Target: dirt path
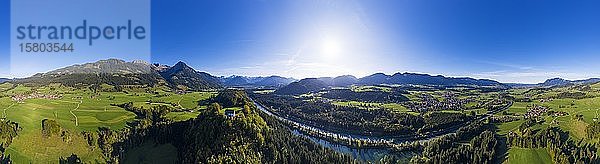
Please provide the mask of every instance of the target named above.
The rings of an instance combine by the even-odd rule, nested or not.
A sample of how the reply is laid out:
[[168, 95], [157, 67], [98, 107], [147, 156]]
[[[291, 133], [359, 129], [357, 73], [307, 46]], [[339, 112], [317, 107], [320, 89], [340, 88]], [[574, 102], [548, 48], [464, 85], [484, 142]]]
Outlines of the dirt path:
[[78, 121], [77, 116], [72, 112], [75, 111], [80, 107], [80, 104], [82, 104], [82, 100], [80, 100], [80, 101], [77, 105], [77, 107], [72, 110], [70, 110], [70, 113], [74, 116], [75, 120], [75, 123], [77, 127], [78, 125]]
[[182, 107], [181, 102], [184, 97], [183, 94], [180, 99], [179, 99], [177, 103], [180, 108], [183, 109], [183, 105]]

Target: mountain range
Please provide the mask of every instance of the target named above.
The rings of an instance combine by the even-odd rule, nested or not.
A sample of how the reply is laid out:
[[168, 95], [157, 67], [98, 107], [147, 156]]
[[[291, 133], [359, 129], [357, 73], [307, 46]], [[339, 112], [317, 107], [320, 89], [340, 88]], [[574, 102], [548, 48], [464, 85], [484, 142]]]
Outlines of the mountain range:
[[358, 81], [359, 84], [371, 85], [380, 84], [404, 84], [427, 85], [431, 85], [454, 86], [466, 85], [485, 86], [491, 86], [500, 87], [505, 85], [494, 80], [482, 79], [477, 79], [465, 77], [456, 78], [454, 77], [445, 77], [441, 75], [434, 76], [426, 74], [408, 73], [396, 73], [392, 75], [388, 75], [381, 73], [377, 73], [375, 74], [361, 78]]
[[5, 78], [0, 78], [0, 83], [2, 83], [10, 80], [11, 79]]
[[172, 66], [157, 64], [150, 64], [144, 61], [136, 61], [128, 62], [117, 59], [108, 59], [91, 63], [79, 64], [74, 65], [54, 70], [44, 73], [39, 73], [27, 78], [17, 79], [16, 82], [25, 83], [45, 84], [54, 83], [62, 83], [67, 85], [88, 84], [132, 85], [145, 85], [152, 86], [158, 84], [165, 84], [173, 88], [189, 90], [203, 90], [216, 89], [224, 87], [239, 86], [261, 86], [282, 87], [296, 80], [296, 79], [277, 76], [261, 77], [247, 77], [241, 76], [221, 77], [217, 77], [205, 72], [198, 71], [181, 61]]
[[581, 84], [590, 84], [600, 82], [600, 78], [592, 78], [580, 80], [568, 80], [561, 78], [550, 78], [552, 79], [548, 79], [542, 83], [534, 84], [529, 84], [511, 83], [507, 83], [506, 85], [511, 87], [512, 88], [523, 88], [542, 87], [552, 87], [563, 86]]
[[421, 85], [457, 86], [484, 86], [491, 87], [508, 88], [505, 85], [496, 81], [484, 79], [463, 78], [445, 77], [440, 75], [436, 76], [432, 76], [427, 74], [405, 73], [397, 73], [392, 75], [388, 75], [381, 73], [377, 73], [357, 79], [356, 77], [349, 75], [334, 77], [308, 78], [290, 84], [277, 90], [275, 93], [280, 94], [297, 94], [318, 91], [330, 87], [341, 87], [353, 85], [366, 85], [395, 84], [406, 85], [404, 84]]
[[[534, 84], [501, 83], [493, 80], [462, 77], [447, 77], [440, 75], [434, 76], [426, 74], [408, 73], [396, 73], [392, 75], [377, 73], [360, 78], [348, 75], [333, 77], [308, 78], [300, 80], [278, 76], [258, 77], [237, 76], [217, 77], [205, 72], [197, 71], [183, 62], [179, 62], [172, 66], [157, 64], [150, 64], [144, 61], [136, 61], [128, 62], [117, 59], [108, 59], [90, 63], [73, 65], [44, 73], [39, 73], [31, 77], [20, 79], [14, 79], [14, 82], [43, 84], [56, 83], [62, 83], [67, 85], [90, 84], [131, 85], [146, 85], [150, 86], [163, 84], [174, 88], [190, 90], [199, 90], [216, 89], [226, 87], [270, 87], [279, 88], [275, 93], [284, 94], [294, 94], [315, 91], [330, 87], [343, 87], [353, 85], [371, 85], [388, 84], [393, 85], [397, 84], [449, 86], [481, 86], [503, 88], [550, 87], [577, 84], [586, 84], [600, 82], [600, 78], [594, 78], [582, 80], [567, 80], [560, 78], [549, 79], [542, 83]], [[0, 79], [1, 83], [11, 79]]]
[[254, 77], [240, 76], [232, 75], [234, 76], [225, 77], [221, 77], [220, 79], [222, 83], [226, 86], [230, 86], [234, 87], [236, 86], [261, 87], [282, 87], [287, 85], [297, 80], [293, 78], [289, 78], [278, 76], [258, 77]]
[[93, 63], [79, 64], [66, 67], [44, 73], [39, 73], [31, 77], [16, 80], [16, 82], [25, 83], [47, 84], [50, 83], [62, 83], [66, 85], [89, 84], [131, 85], [146, 85], [151, 86], [159, 84], [165, 84], [174, 88], [194, 90], [216, 89], [222, 87], [218, 78], [207, 73], [195, 70], [184, 63], [180, 62], [171, 67], [166, 65], [152, 64], [142, 61], [136, 61], [128, 62], [117, 59], [109, 59], [107, 60], [101, 60]]

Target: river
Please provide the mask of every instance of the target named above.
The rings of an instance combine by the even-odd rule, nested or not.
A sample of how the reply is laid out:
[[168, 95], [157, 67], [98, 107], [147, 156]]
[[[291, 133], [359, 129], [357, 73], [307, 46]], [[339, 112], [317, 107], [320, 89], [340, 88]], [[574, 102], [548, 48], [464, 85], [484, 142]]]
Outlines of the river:
[[[376, 148], [358, 148], [350, 147], [345, 145], [332, 142], [316, 137], [310, 135], [303, 132], [296, 128], [291, 128], [291, 132], [296, 135], [307, 138], [316, 143], [320, 145], [342, 153], [348, 154], [356, 159], [368, 161], [376, 161], [382, 158], [386, 155], [390, 155], [391, 149], [386, 147]], [[282, 117], [276, 115], [266, 109], [260, 104], [254, 102], [257, 107], [261, 111], [265, 113], [270, 116], [274, 117], [279, 120], [288, 123], [292, 123], [300, 127], [308, 128], [314, 131], [319, 131], [323, 133], [329, 133], [324, 130], [308, 126], [301, 123], [295, 122]], [[405, 157], [409, 157], [414, 153], [410, 152], [404, 153], [394, 153], [396, 157], [400, 158]], [[352, 135], [351, 137], [359, 138], [364, 139], [381, 139], [379, 138], [371, 138], [364, 136], [358, 136]], [[342, 136], [347, 136], [345, 135], [339, 135]]]
[[[398, 158], [409, 158], [415, 153], [411, 152], [397, 152], [391, 153], [391, 148], [384, 146], [380, 147], [358, 148], [352, 147], [322, 139], [322, 136], [330, 137], [345, 140], [350, 140], [357, 139], [367, 141], [383, 142], [390, 145], [393, 145], [409, 141], [417, 141], [424, 142], [430, 139], [453, 133], [462, 126], [466, 125], [471, 121], [448, 128], [443, 130], [427, 134], [428, 135], [415, 135], [417, 134], [400, 136], [376, 137], [358, 135], [342, 134], [330, 132], [322, 129], [306, 125], [300, 122], [293, 121], [279, 116], [264, 108], [265, 107], [253, 100], [252, 100], [259, 110], [283, 122], [293, 126], [291, 129], [292, 133], [302, 137], [308, 138], [318, 144], [336, 151], [352, 155], [354, 158], [367, 161], [376, 161], [387, 155], [392, 155]], [[512, 101], [508, 105], [493, 111], [491, 111], [475, 120], [482, 120], [494, 114], [507, 109], [512, 105]], [[307, 131], [313, 132], [320, 135], [321, 137], [316, 137], [307, 133]]]

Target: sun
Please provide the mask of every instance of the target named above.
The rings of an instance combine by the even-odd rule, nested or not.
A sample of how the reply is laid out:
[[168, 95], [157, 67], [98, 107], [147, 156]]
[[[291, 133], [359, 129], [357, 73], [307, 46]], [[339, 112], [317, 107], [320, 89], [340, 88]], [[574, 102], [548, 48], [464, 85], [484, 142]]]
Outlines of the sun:
[[321, 49], [323, 57], [328, 58], [332, 58], [337, 56], [341, 53], [342, 49], [341, 43], [336, 39], [327, 37], [329, 38], [323, 38], [321, 45]]

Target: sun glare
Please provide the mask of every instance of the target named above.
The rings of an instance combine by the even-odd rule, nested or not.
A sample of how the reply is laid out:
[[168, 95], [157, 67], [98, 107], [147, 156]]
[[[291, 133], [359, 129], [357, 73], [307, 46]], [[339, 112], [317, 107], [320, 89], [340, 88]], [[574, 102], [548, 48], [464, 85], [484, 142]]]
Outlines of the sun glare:
[[323, 57], [327, 58], [331, 58], [337, 56], [341, 53], [342, 48], [340, 43], [338, 40], [331, 38], [324, 38], [321, 44], [322, 52]]

